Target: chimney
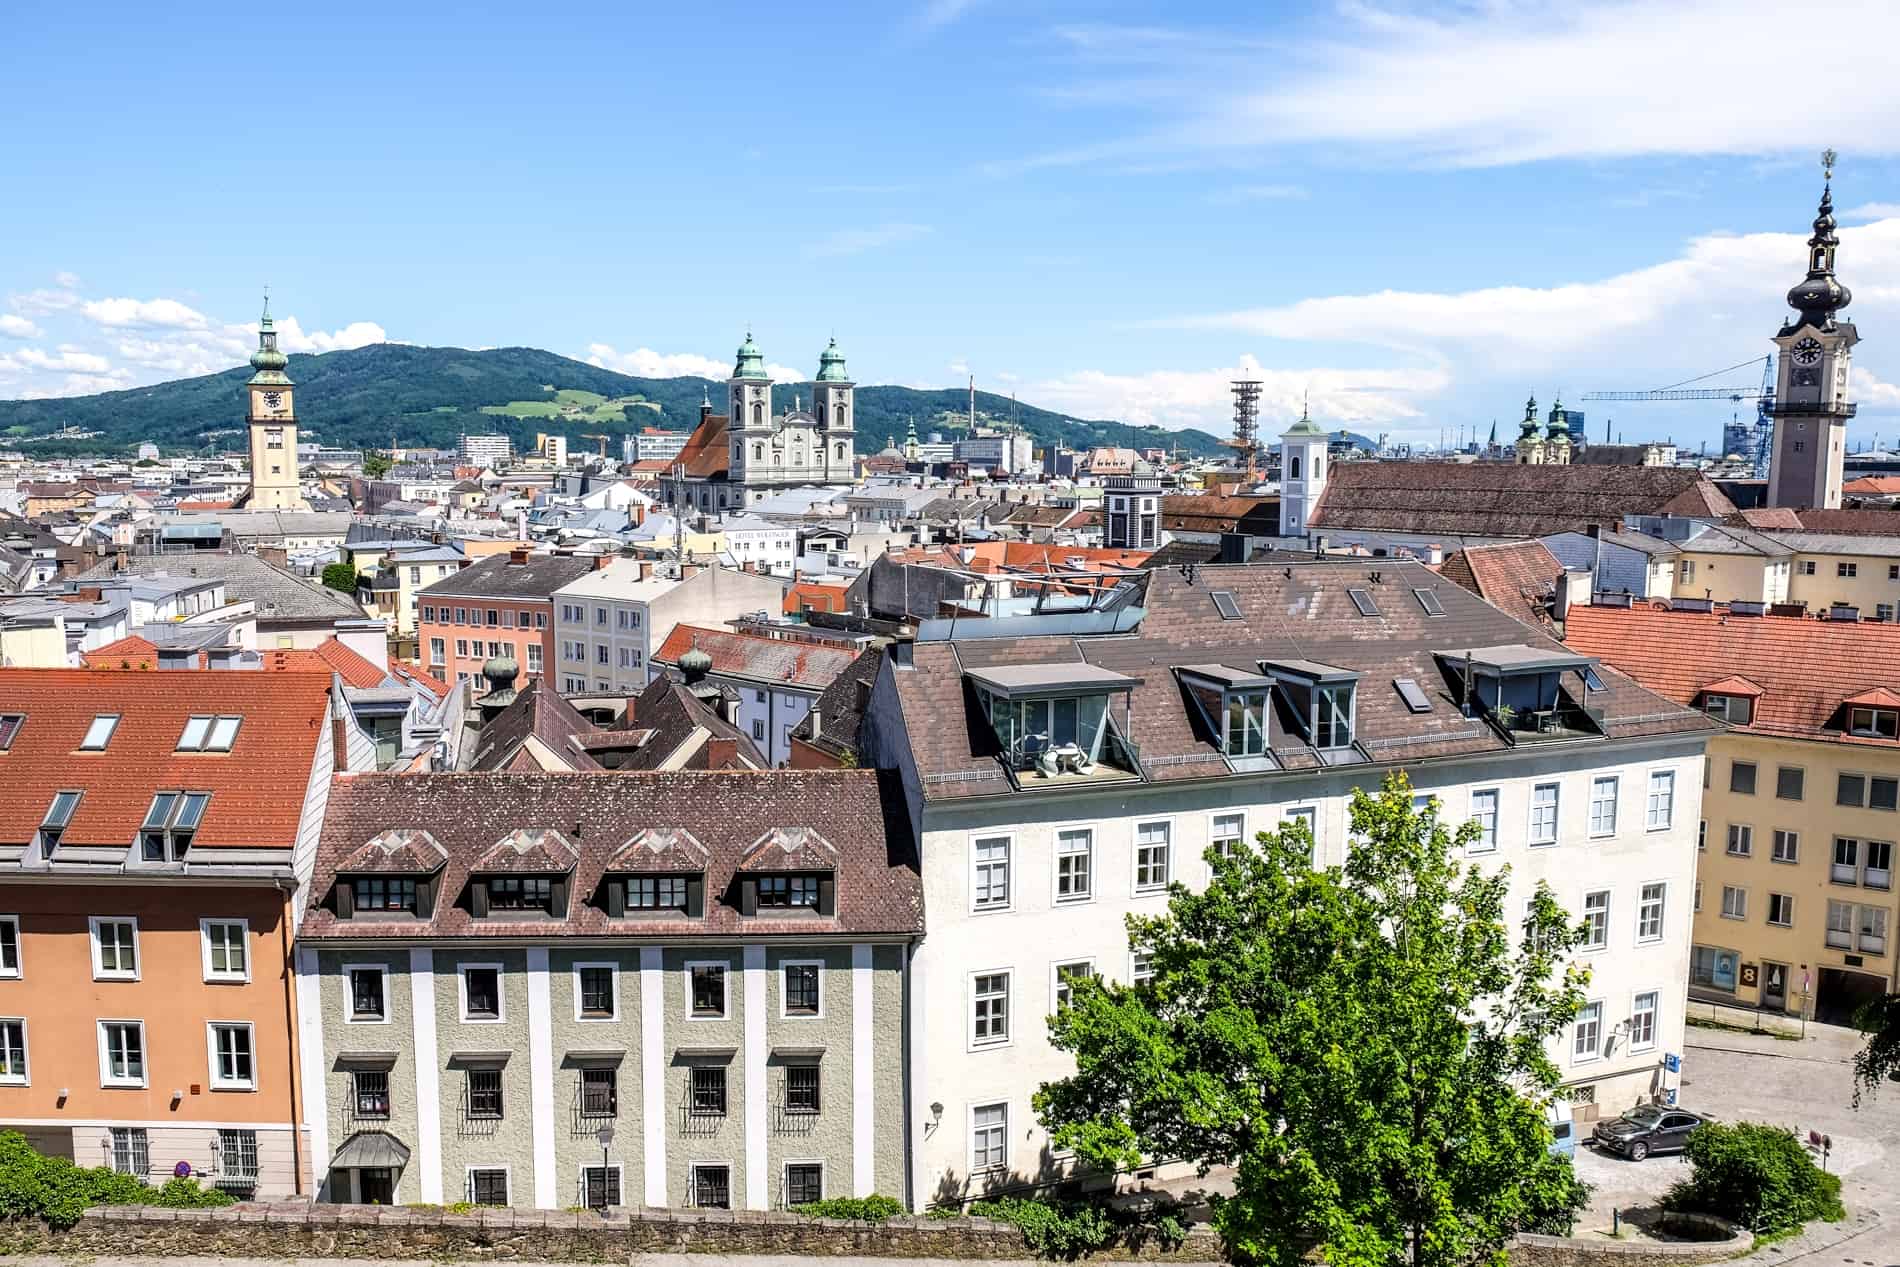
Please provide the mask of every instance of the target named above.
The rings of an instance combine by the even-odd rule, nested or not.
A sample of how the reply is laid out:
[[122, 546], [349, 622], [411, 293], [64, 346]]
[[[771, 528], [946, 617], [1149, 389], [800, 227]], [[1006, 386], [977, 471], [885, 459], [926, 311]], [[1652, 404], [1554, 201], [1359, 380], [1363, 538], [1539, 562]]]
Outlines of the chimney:
[[510, 550], [509, 559], [509, 566], [524, 566], [528, 561], [530, 553], [526, 547], [515, 547]]
[[384, 672], [388, 671], [387, 627], [383, 621], [371, 619], [346, 619], [335, 622], [334, 635], [339, 642]]
[[810, 726], [811, 737], [815, 739], [820, 737], [822, 733], [822, 719], [821, 710], [818, 702], [814, 701], [809, 711], [808, 715]]
[[706, 757], [706, 768], [717, 769], [735, 761], [737, 757], [737, 740], [729, 737], [709, 737], [704, 746]]
[[610, 554], [603, 553], [595, 556], [593, 560], [593, 571], [599, 571], [605, 569], [615, 560], [615, 556]]

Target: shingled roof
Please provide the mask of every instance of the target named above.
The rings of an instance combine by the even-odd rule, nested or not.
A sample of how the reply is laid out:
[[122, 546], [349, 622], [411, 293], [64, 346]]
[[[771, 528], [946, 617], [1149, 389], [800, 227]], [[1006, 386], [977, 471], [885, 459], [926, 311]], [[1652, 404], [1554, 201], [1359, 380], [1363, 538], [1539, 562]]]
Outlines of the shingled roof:
[[1342, 462], [1333, 466], [1310, 522], [1311, 529], [1441, 534], [1484, 538], [1523, 539], [1565, 531], [1584, 531], [1592, 524], [1614, 528], [1628, 515], [1674, 515], [1717, 519], [1737, 513], [1733, 503], [1696, 469], [1675, 467], [1610, 467], [1492, 463]]
[[420, 598], [463, 598], [509, 600], [549, 600], [554, 591], [594, 570], [594, 559], [588, 556], [532, 555], [520, 561], [518, 551], [490, 556], [417, 592]]
[[1686, 706], [1699, 707], [1703, 693], [1748, 694], [1730, 679], [1741, 677], [1759, 692], [1749, 725], [1730, 727], [1745, 732], [1877, 746], [1900, 757], [1900, 742], [1846, 735], [1840, 713], [1851, 697], [1870, 691], [1900, 689], [1900, 624], [1825, 620], [1803, 617], [1735, 615], [1720, 607], [1706, 613], [1653, 608], [1572, 607], [1566, 618], [1566, 642], [1579, 652], [1597, 656], [1662, 696]]
[[[1202, 565], [1189, 580], [1177, 568], [1147, 572], [1146, 616], [1134, 637], [1086, 638], [1047, 636], [916, 643], [913, 669], [892, 672], [914, 763], [927, 801], [1010, 794], [1011, 786], [986, 723], [965, 678], [968, 671], [1002, 665], [1085, 664], [1135, 677], [1129, 713], [1145, 782], [1228, 777], [1229, 769], [1212, 736], [1203, 733], [1174, 671], [1190, 665], [1227, 665], [1253, 672], [1258, 661], [1315, 661], [1359, 674], [1357, 738], [1372, 760], [1366, 769], [1509, 751], [1512, 746], [1482, 719], [1465, 716], [1453, 692], [1453, 675], [1438, 652], [1518, 646], [1562, 654], [1563, 645], [1412, 561], [1380, 561], [1375, 582], [1364, 560], [1262, 565]], [[1612, 672], [1587, 702], [1603, 712], [1602, 731], [1610, 739], [1711, 731], [1714, 723]], [[1431, 704], [1427, 712], [1412, 712], [1395, 687], [1400, 678], [1415, 681]], [[1282, 747], [1273, 749], [1288, 770], [1317, 765], [1296, 740]], [[1240, 618], [1224, 620], [1212, 597], [1215, 590], [1230, 594]], [[1379, 614], [1361, 615], [1347, 590], [1365, 589]], [[1443, 615], [1432, 616], [1413, 591], [1430, 591]], [[1273, 733], [1284, 736], [1288, 728], [1278, 718]]]
[[673, 667], [687, 651], [697, 648], [712, 657], [711, 675], [812, 690], [823, 690], [850, 667], [858, 652], [848, 647], [802, 642], [683, 624], [676, 627], [651, 659]]
[[[511, 938], [563, 936], [667, 940], [696, 935], [915, 936], [924, 931], [923, 895], [914, 852], [901, 819], [901, 790], [883, 793], [879, 774], [866, 770], [792, 770], [765, 772], [674, 772], [627, 776], [579, 773], [539, 774], [338, 775], [333, 781], [311, 886], [311, 903], [298, 936], [315, 939]], [[330, 897], [341, 862], [381, 833], [424, 826], [448, 854], [440, 895], [428, 919], [339, 920]], [[579, 854], [568, 913], [563, 921], [474, 915], [458, 900], [476, 863], [502, 840], [517, 831], [558, 830]], [[673, 843], [682, 832], [706, 852], [705, 916], [614, 920], [591, 899], [630, 841]], [[836, 867], [836, 915], [742, 916], [731, 898], [741, 863], [767, 832], [795, 841], [821, 835]]]
[[1557, 580], [1565, 571], [1564, 567], [1541, 541], [1528, 541], [1468, 547], [1447, 557], [1439, 572], [1447, 579], [1476, 594], [1517, 619], [1547, 630], [1552, 628], [1550, 600]]
[[728, 429], [728, 416], [719, 414], [705, 414], [690, 434], [680, 453], [666, 463], [667, 474], [683, 467], [685, 476], [702, 479], [727, 479], [730, 468]]

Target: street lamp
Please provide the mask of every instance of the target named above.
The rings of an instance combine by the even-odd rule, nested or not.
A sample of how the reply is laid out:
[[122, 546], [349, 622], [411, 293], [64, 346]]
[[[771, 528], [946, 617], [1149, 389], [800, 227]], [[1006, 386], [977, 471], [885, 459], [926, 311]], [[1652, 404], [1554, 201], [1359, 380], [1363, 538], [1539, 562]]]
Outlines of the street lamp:
[[605, 1124], [597, 1130], [596, 1137], [602, 1149], [602, 1180], [600, 1188], [601, 1202], [597, 1208], [603, 1215], [609, 1203], [608, 1198], [607, 1178], [610, 1173], [609, 1151], [615, 1136], [615, 1130], [612, 1124]]

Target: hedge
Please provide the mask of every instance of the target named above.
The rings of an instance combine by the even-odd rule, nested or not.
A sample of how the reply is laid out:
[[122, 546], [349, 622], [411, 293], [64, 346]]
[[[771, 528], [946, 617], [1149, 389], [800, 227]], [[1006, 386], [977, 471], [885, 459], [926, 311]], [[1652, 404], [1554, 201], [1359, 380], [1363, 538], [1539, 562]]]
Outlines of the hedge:
[[38, 1218], [55, 1228], [71, 1227], [88, 1207], [107, 1205], [154, 1205], [175, 1208], [202, 1208], [232, 1205], [233, 1197], [219, 1190], [204, 1188], [191, 1179], [173, 1177], [156, 1188], [131, 1175], [120, 1174], [107, 1167], [84, 1168], [65, 1158], [44, 1156], [35, 1151], [19, 1131], [0, 1131], [0, 1219]]
[[1664, 1198], [1664, 1208], [1713, 1214], [1744, 1226], [1759, 1235], [1791, 1231], [1812, 1220], [1836, 1221], [1844, 1217], [1839, 1176], [1822, 1171], [1800, 1141], [1789, 1130], [1760, 1123], [1723, 1124], [1710, 1122], [1697, 1127], [1686, 1140], [1685, 1157], [1694, 1168], [1691, 1177], [1674, 1185]]

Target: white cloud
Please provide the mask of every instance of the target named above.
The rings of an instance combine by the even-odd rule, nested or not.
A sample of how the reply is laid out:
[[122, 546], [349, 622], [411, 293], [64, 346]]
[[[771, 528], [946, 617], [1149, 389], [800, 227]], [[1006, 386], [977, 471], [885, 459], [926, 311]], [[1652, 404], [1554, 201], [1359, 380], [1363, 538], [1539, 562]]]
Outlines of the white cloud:
[[1864, 406], [1875, 409], [1889, 410], [1900, 409], [1900, 386], [1883, 380], [1867, 369], [1856, 366], [1852, 372], [1852, 389], [1854, 398]]
[[34, 315], [43, 315], [70, 310], [78, 306], [81, 298], [68, 288], [52, 289], [41, 288], [9, 295], [9, 305], [18, 312]]
[[[294, 315], [273, 319], [279, 338], [279, 346], [287, 353], [322, 353], [356, 348], [390, 341], [384, 328], [375, 322], [357, 321], [330, 332], [318, 330], [305, 332]], [[254, 341], [255, 325], [246, 328]]]
[[931, 226], [913, 223], [890, 223], [873, 227], [838, 230], [807, 246], [802, 254], [808, 259], [843, 257], [915, 240], [932, 232]]
[[969, 365], [964, 359], [958, 358], [949, 363], [947, 367], [948, 371], [960, 379], [969, 377], [971, 371]]
[[92, 374], [106, 374], [112, 369], [107, 358], [70, 345], [61, 345], [56, 355], [36, 347], [23, 347], [14, 354], [18, 362], [28, 367], [45, 371], [70, 371]]
[[75, 273], [68, 271], [60, 271], [55, 274], [54, 278], [56, 285], [65, 290], [77, 290], [81, 284], [80, 278]]
[[1347, 0], [1321, 37], [1289, 46], [1264, 46], [1241, 31], [1220, 42], [1202, 32], [1108, 27], [1059, 32], [1082, 77], [1095, 79], [1104, 101], [1117, 101], [1117, 84], [1152, 108], [1148, 123], [1105, 140], [992, 165], [999, 173], [1148, 153], [1336, 143], [1373, 150], [1411, 163], [1482, 166], [1562, 158], [1813, 152], [1834, 144], [1850, 155], [1900, 152], [1892, 118], [1900, 109], [1900, 78], [1891, 74], [1891, 50], [1900, 40], [1900, 8], [1887, 0], [1841, 0], [1827, 9], [1825, 109], [1790, 108], [1787, 94], [1762, 89], [1787, 80], [1791, 45], [1762, 33], [1787, 28], [1788, 10], [1782, 0], [1491, 0], [1414, 14]]
[[110, 327], [143, 327], [199, 330], [208, 328], [212, 323], [205, 315], [179, 301], [163, 298], [140, 300], [129, 298], [109, 298], [82, 303], [81, 310], [86, 317], [100, 325]]
[[1886, 202], [1868, 202], [1840, 213], [1840, 218], [1846, 220], [1865, 221], [1900, 217], [1900, 203]]
[[121, 390], [134, 385], [133, 375], [123, 370], [114, 370], [104, 373], [74, 373], [52, 382], [39, 382], [21, 392], [21, 399], [41, 399], [94, 394], [107, 391]]
[[1112, 418], [1136, 424], [1153, 424], [1175, 429], [1198, 426], [1223, 435], [1230, 430], [1233, 379], [1247, 376], [1262, 381], [1262, 427], [1269, 439], [1300, 416], [1303, 405], [1310, 405], [1312, 416], [1326, 425], [1364, 428], [1404, 422], [1422, 415], [1421, 399], [1444, 391], [1452, 379], [1443, 369], [1262, 369], [1252, 357], [1244, 357], [1236, 367], [1123, 374], [1086, 370], [1028, 384], [1021, 395], [1038, 406], [1088, 418]]
[[913, 16], [910, 24], [913, 32], [921, 34], [936, 31], [954, 23], [971, 10], [977, 7], [984, 0], [927, 0]]
[[29, 339], [41, 337], [42, 331], [37, 325], [27, 319], [11, 314], [0, 314], [0, 335], [17, 339]]
[[[701, 377], [719, 381], [727, 379], [732, 371], [732, 362], [690, 353], [664, 354], [643, 346], [623, 353], [608, 344], [597, 342], [588, 345], [584, 359], [588, 364], [643, 378]], [[774, 382], [791, 383], [810, 381], [808, 375], [790, 366], [768, 363], [765, 368]]]

